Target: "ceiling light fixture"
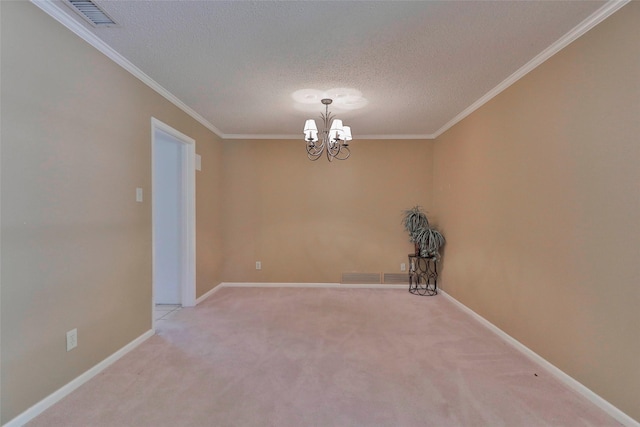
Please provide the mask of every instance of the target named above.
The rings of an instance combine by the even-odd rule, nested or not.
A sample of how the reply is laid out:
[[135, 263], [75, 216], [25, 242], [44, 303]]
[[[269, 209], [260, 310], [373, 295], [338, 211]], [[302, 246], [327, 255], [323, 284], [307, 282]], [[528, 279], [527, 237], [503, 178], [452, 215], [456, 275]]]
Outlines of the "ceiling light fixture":
[[[352, 138], [350, 126], [343, 126], [342, 120], [335, 119], [333, 115], [328, 112], [328, 107], [334, 100], [325, 98], [320, 101], [325, 105], [325, 113], [320, 115], [323, 126], [320, 135], [314, 119], [305, 120], [304, 133], [306, 144], [306, 149], [310, 160], [314, 161], [321, 157], [323, 152], [326, 152], [327, 160], [332, 161], [333, 159], [346, 160], [350, 155], [348, 143]], [[331, 126], [328, 125], [331, 121]]]

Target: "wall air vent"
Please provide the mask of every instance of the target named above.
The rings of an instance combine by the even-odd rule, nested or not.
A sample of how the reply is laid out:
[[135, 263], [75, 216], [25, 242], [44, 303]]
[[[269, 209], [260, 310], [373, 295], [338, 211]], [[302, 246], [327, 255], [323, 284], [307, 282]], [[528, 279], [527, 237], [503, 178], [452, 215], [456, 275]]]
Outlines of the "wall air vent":
[[380, 284], [380, 273], [343, 273], [341, 284]]
[[383, 283], [386, 284], [409, 284], [409, 277], [407, 273], [383, 273]]
[[118, 25], [106, 12], [91, 0], [64, 0], [68, 5], [84, 19], [94, 27], [113, 27]]

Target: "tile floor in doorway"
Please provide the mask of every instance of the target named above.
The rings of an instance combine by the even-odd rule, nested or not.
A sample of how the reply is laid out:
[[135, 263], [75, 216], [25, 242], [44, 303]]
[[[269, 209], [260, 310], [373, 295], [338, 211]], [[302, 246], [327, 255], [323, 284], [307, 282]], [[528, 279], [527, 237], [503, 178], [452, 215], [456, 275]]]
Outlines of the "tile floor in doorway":
[[177, 305], [169, 304], [156, 304], [154, 310], [154, 319], [157, 321], [170, 319], [169, 318], [182, 308], [182, 306], [178, 304]]

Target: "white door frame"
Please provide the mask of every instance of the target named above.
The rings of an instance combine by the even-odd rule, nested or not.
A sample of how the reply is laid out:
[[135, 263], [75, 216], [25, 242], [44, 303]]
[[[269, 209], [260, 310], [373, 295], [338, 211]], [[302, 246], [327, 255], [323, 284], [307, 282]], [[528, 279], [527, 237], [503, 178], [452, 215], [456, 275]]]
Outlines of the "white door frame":
[[[195, 140], [187, 136], [152, 116], [151, 120], [152, 148], [152, 183], [156, 173], [154, 162], [154, 151], [157, 131], [164, 132], [179, 141], [182, 146], [182, 190], [184, 207], [183, 224], [184, 230], [182, 234], [181, 249], [182, 276], [181, 285], [181, 302], [183, 307], [194, 307], [196, 303], [195, 268], [196, 238], [195, 203]], [[152, 306], [155, 306], [155, 276], [152, 280]], [[156, 221], [157, 212], [154, 211], [152, 203], [152, 232]], [[154, 265], [156, 261], [155, 248], [155, 242], [152, 242], [152, 257]], [[152, 197], [154, 197], [155, 190], [152, 185]], [[153, 324], [155, 329], [155, 318]], [[155, 271], [155, 264], [153, 270]]]

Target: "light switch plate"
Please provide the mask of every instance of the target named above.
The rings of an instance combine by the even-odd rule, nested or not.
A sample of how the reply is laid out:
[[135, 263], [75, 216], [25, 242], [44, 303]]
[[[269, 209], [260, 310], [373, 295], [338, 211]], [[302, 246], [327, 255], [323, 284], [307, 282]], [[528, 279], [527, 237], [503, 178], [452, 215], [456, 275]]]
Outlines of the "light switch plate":
[[74, 328], [74, 329], [67, 332], [66, 335], [66, 347], [67, 351], [69, 351], [77, 347], [77, 328]]
[[136, 189], [136, 201], [138, 202], [142, 202], [143, 200], [143, 189], [139, 187], [137, 188]]

